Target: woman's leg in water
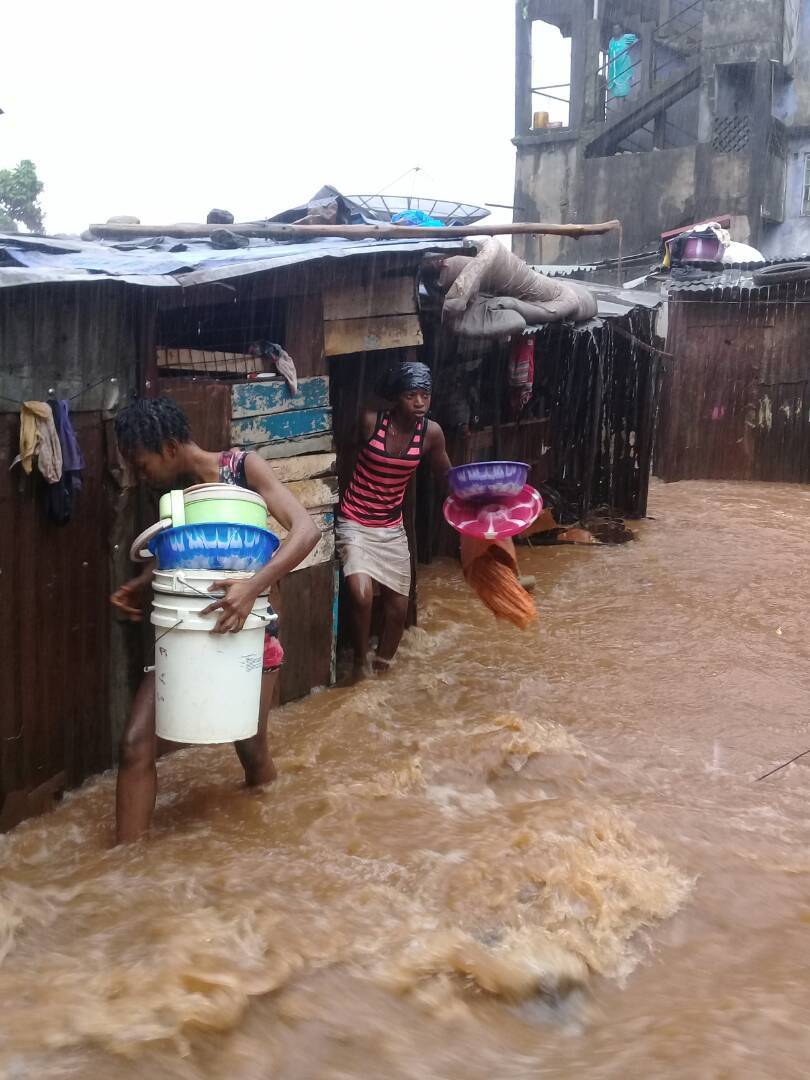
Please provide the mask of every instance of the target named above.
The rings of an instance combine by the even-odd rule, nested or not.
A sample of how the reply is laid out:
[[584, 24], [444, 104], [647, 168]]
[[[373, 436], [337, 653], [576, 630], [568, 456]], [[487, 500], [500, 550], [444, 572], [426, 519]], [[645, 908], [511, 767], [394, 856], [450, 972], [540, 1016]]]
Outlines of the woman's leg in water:
[[142, 681], [134, 700], [130, 716], [122, 734], [119, 751], [119, 763], [116, 793], [116, 843], [128, 843], [140, 839], [148, 832], [154, 811], [157, 789], [157, 773], [156, 769], [157, 743], [155, 731], [155, 673], [148, 673]]
[[349, 593], [352, 640], [354, 654], [353, 677], [358, 678], [365, 674], [370, 635], [373, 598], [373, 582], [368, 574], [357, 573], [346, 577], [346, 585]]
[[248, 739], [238, 741], [234, 743], [237, 754], [245, 772], [245, 779], [247, 786], [254, 787], [268, 784], [276, 779], [277, 773], [270, 751], [267, 737], [269, 716], [271, 709], [275, 686], [280, 673], [276, 670], [262, 673], [259, 726], [256, 735]]
[[398, 593], [385, 586], [381, 586], [381, 592], [383, 607], [383, 622], [375, 660], [373, 666], [376, 671], [383, 672], [388, 670], [399, 646], [405, 626], [409, 603], [409, 597]]

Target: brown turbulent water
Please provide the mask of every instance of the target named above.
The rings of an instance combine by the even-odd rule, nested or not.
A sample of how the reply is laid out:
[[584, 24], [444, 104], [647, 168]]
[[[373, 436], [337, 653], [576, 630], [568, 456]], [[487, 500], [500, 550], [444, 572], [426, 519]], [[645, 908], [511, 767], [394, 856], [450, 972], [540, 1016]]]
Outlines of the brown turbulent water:
[[759, 784], [756, 775], [810, 745], [810, 657], [805, 628], [810, 586], [810, 490], [793, 487], [694, 483], [655, 488], [637, 543], [615, 548], [546, 548], [525, 553], [521, 568], [538, 576], [539, 629], [525, 634], [495, 626], [448, 561], [423, 574], [421, 626], [409, 634], [394, 673], [357, 689], [326, 691], [278, 712], [272, 733], [281, 779], [261, 795], [239, 790], [237, 761], [229, 747], [183, 751], [161, 762], [157, 828], [151, 844], [110, 851], [113, 776], [92, 782], [52, 814], [0, 838], [0, 1060], [6, 1077], [344, 1078], [702, 1077], [798, 1077], [807, 1075], [810, 941], [810, 764], [799, 763]]

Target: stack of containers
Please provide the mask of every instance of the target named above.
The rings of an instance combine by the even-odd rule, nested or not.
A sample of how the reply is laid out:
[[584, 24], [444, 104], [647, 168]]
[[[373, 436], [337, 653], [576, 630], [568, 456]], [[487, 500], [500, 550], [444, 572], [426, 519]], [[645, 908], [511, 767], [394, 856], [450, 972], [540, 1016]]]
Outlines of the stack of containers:
[[485, 541], [495, 541], [508, 539], [522, 532], [534, 522], [542, 510], [543, 503], [539, 492], [527, 483], [529, 467], [527, 463], [508, 461], [473, 463], [451, 469], [448, 480], [452, 494], [444, 502], [444, 515], [449, 524], [462, 535]]
[[267, 506], [257, 493], [231, 485], [205, 484], [165, 494], [160, 501], [160, 519], [133, 542], [130, 555], [133, 561], [155, 560], [151, 622], [155, 627], [156, 727], [158, 736], [176, 742], [202, 744], [229, 742], [254, 736], [258, 727], [264, 635], [272, 619], [266, 596], [260, 596], [240, 633], [212, 634], [220, 613], [201, 614], [218, 595], [209, 591], [213, 583], [248, 579], [272, 558], [281, 541], [267, 529]]

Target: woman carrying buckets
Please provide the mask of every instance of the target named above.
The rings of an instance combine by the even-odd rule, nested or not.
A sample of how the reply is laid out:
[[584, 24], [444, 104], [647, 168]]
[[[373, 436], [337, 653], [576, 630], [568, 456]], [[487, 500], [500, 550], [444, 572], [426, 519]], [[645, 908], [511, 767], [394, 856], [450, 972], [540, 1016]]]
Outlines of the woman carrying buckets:
[[[177, 404], [168, 398], [134, 400], [117, 415], [115, 426], [119, 450], [141, 479], [154, 489], [163, 491], [208, 483], [234, 484], [256, 491], [272, 514], [289, 532], [274, 558], [248, 579], [215, 583], [224, 594], [200, 611], [201, 617], [219, 611], [214, 634], [238, 633], [249, 619], [258, 598], [301, 562], [316, 545], [320, 535], [309, 514], [276, 477], [271, 466], [256, 454], [230, 450], [219, 453], [205, 451], [192, 441], [188, 420]], [[157, 740], [155, 722], [155, 677], [151, 672], [143, 678], [121, 738], [116, 800], [117, 843], [134, 841], [148, 832], [155, 806], [157, 787]], [[256, 735], [234, 743], [249, 786], [259, 786], [274, 780], [276, 773], [267, 743], [267, 722], [276, 675], [283, 653], [276, 639], [268, 637], [265, 644], [258, 729]], [[150, 562], [143, 573], [117, 590], [110, 601], [129, 618], [140, 621], [152, 587], [153, 566]]]

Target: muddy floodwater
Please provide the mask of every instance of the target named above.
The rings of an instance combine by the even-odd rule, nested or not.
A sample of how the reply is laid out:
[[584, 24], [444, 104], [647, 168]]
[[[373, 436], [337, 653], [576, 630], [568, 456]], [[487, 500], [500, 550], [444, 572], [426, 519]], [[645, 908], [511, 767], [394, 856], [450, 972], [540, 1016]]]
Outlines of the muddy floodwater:
[[52, 813], [0, 838], [0, 1076], [11, 1077], [344, 1080], [357, 1077], [480, 1080], [543, 1077], [799, 1078], [810, 1068], [810, 757], [757, 784], [756, 776], [810, 746], [810, 490], [796, 487], [696, 483], [654, 487], [637, 542], [619, 547], [524, 549], [520, 568], [536, 576], [540, 627], [525, 634], [495, 625], [448, 560], [421, 574], [421, 625], [408, 633], [394, 672], [359, 688], [322, 692], [278, 711], [271, 729], [280, 780], [262, 794], [240, 790], [238, 764], [231, 748], [186, 749], [161, 762], [156, 830], [150, 844], [111, 851], [113, 774], [91, 782]]

